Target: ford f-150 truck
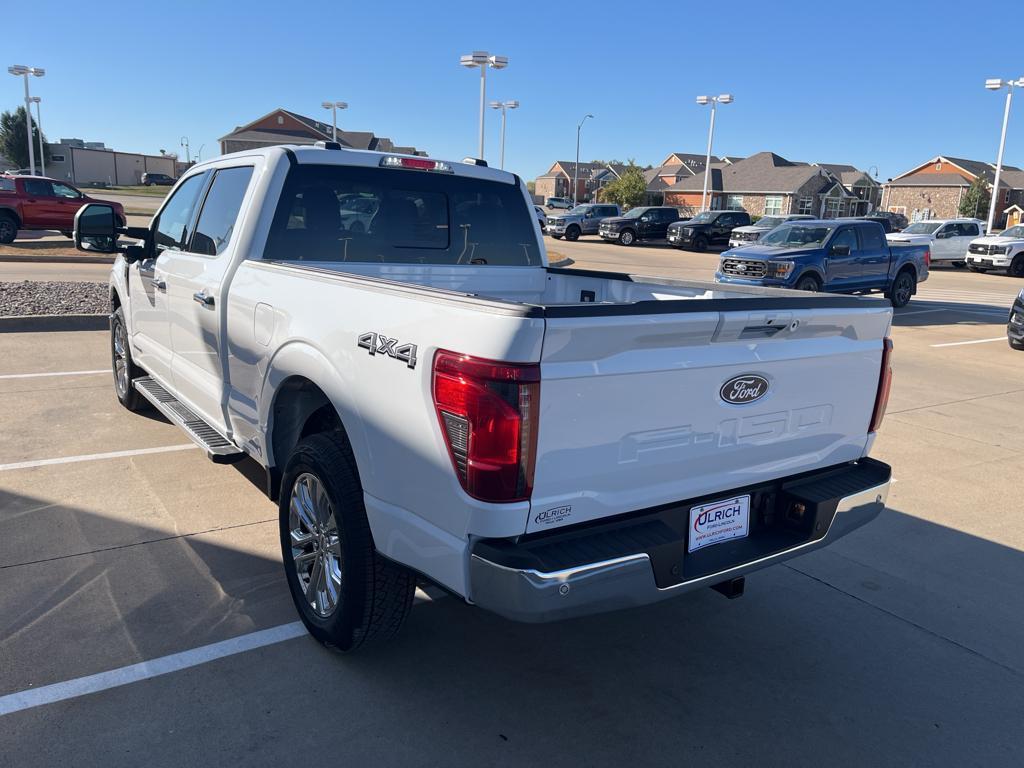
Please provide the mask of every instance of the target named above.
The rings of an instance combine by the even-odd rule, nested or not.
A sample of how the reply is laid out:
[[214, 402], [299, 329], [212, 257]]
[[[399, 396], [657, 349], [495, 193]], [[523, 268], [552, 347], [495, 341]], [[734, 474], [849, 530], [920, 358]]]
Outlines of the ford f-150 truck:
[[568, 241], [575, 241], [582, 235], [598, 234], [600, 224], [604, 219], [619, 216], [621, 211], [617, 204], [582, 204], [559, 216], [549, 216], [546, 223], [545, 232], [554, 238], [559, 239], [564, 236]]
[[967, 249], [966, 264], [971, 271], [984, 272], [994, 269], [1005, 269], [1007, 274], [1014, 277], [1024, 277], [1024, 224], [1011, 227], [998, 234], [981, 237], [971, 241]]
[[[326, 143], [319, 147], [273, 147], [231, 154], [188, 168], [147, 228], [119, 228], [111, 207], [89, 204], [79, 212], [74, 236], [81, 248], [112, 243], [115, 234], [140, 241], [120, 248], [110, 276], [111, 351], [115, 395], [128, 410], [153, 405], [219, 463], [249, 457], [265, 470], [267, 494], [278, 502], [282, 556], [291, 595], [307, 629], [323, 643], [347, 652], [394, 633], [410, 610], [417, 578], [434, 582], [471, 603], [518, 621], [543, 621], [651, 603], [708, 585], [737, 596], [747, 573], [825, 545], [875, 517], [885, 504], [891, 470], [868, 456], [885, 409], [890, 385], [891, 307], [879, 300], [550, 268], [526, 185], [515, 175], [480, 165], [345, 149]], [[355, 195], [371, 201], [375, 213], [357, 229], [343, 223]]]
[[[0, 244], [9, 244], [15, 240], [18, 230], [58, 230], [70, 237], [73, 230], [75, 215], [84, 204], [97, 201], [65, 182], [44, 177], [0, 175]], [[122, 204], [110, 202], [115, 211], [121, 227], [126, 223]]]
[[722, 254], [715, 282], [739, 285], [778, 286], [807, 291], [824, 291], [838, 293], [864, 293], [881, 291], [896, 308], [905, 306], [916, 292], [918, 283], [927, 279], [930, 260], [929, 247], [925, 245], [900, 246], [887, 244], [882, 226], [872, 221], [845, 219], [841, 220], [805, 220], [785, 223], [760, 238], [757, 244], [727, 251]]

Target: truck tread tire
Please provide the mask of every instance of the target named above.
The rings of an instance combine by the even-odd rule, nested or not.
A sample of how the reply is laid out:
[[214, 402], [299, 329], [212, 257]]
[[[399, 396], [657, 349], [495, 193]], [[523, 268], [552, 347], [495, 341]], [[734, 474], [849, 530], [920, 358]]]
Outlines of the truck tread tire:
[[886, 295], [894, 308], [900, 308], [907, 305], [915, 291], [916, 287], [916, 280], [912, 272], [908, 269], [904, 269], [896, 276], [891, 287]]
[[[291, 594], [302, 621], [312, 636], [329, 648], [345, 653], [387, 640], [397, 633], [411, 610], [417, 580], [411, 571], [380, 555], [376, 550], [366, 515], [362, 491], [354, 456], [344, 435], [340, 433], [317, 433], [300, 441], [287, 462], [283, 476], [279, 504], [280, 536], [284, 565]], [[301, 585], [293, 557], [291, 531], [289, 520], [293, 489], [298, 479], [305, 474], [313, 475], [321, 485], [330, 504], [337, 531], [340, 556], [338, 598], [332, 612], [323, 617], [313, 609]]]
[[1007, 269], [1007, 274], [1012, 277], [1020, 278], [1024, 278], [1024, 253], [1020, 253], [1014, 258]]
[[10, 213], [0, 213], [0, 244], [9, 244], [13, 242], [17, 236], [18, 226], [17, 221]]
[[694, 250], [702, 253], [707, 251], [708, 245], [708, 241], [706, 237], [702, 236], [698, 236], [694, 241]]
[[631, 229], [626, 229], [620, 233], [618, 240], [619, 244], [626, 246], [631, 246], [635, 244], [636, 240], [636, 234]]
[[1008, 342], [1010, 347], [1015, 350], [1024, 351], [1024, 342], [1020, 342], [1010, 338], [1008, 338]]
[[800, 278], [795, 285], [795, 289], [804, 291], [817, 292], [821, 291], [822, 286], [819, 280], [814, 275], [805, 275]]
[[[111, 315], [111, 362], [114, 379], [116, 397], [123, 407], [135, 413], [149, 409], [149, 402], [134, 388], [134, 380], [145, 375], [144, 371], [134, 364], [128, 339], [123, 310], [119, 305]], [[119, 371], [119, 359], [122, 367]]]
[[576, 241], [580, 237], [581, 231], [578, 226], [573, 225], [568, 228], [565, 233], [565, 240], [572, 242]]

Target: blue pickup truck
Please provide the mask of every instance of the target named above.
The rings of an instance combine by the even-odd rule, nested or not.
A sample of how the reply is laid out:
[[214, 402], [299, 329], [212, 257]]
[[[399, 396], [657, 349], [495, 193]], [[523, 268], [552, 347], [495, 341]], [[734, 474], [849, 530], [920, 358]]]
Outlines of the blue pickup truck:
[[905, 306], [916, 292], [918, 283], [927, 279], [931, 253], [928, 245], [889, 246], [882, 226], [872, 220], [828, 220], [802, 220], [785, 223], [760, 238], [757, 244], [728, 250], [722, 254], [716, 277], [716, 282], [791, 288], [800, 290], [851, 293], [883, 292], [895, 307]]

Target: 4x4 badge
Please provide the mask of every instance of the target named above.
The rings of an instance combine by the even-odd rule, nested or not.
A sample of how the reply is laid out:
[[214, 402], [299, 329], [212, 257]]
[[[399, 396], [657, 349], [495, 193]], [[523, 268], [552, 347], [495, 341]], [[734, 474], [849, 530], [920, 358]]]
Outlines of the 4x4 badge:
[[358, 336], [358, 346], [368, 350], [371, 356], [382, 354], [406, 363], [409, 369], [414, 369], [416, 364], [417, 344], [399, 344], [397, 339], [388, 337], [377, 333], [369, 332]]

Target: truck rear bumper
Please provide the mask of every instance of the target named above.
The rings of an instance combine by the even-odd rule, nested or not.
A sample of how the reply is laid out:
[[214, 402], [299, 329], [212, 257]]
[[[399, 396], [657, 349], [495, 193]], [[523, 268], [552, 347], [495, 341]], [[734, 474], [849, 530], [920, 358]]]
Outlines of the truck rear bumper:
[[[789, 478], [764, 486], [716, 494], [717, 499], [751, 493], [749, 535], [687, 553], [690, 508], [714, 499], [698, 499], [625, 516], [611, 522], [578, 526], [559, 532], [521, 539], [517, 544], [506, 540], [479, 540], [472, 549], [469, 572], [470, 601], [507, 618], [527, 622], [544, 622], [649, 604], [732, 579], [827, 545], [876, 517], [886, 505], [891, 468], [870, 458], [858, 462]], [[797, 520], [792, 513], [800, 507], [803, 511]]]

